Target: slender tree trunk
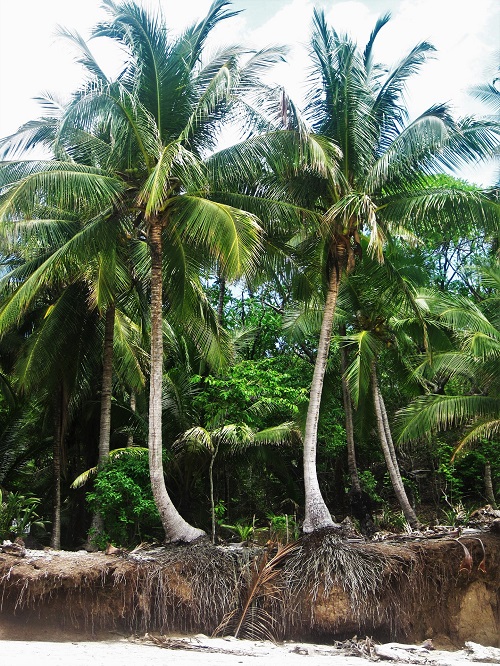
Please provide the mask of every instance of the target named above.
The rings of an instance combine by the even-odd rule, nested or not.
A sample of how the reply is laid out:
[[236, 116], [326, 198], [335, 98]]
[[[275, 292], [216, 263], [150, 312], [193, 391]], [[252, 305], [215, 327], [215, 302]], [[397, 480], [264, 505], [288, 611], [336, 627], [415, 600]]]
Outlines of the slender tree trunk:
[[382, 395], [380, 389], [378, 391], [380, 408], [384, 430], [385, 436], [391, 457], [395, 468], [397, 472], [398, 476], [402, 484], [402, 479], [400, 471], [396, 453], [393, 441], [384, 400]]
[[[132, 390], [130, 394], [130, 401], [129, 399], [130, 408], [133, 414], [137, 413], [136, 412], [136, 395], [134, 391]], [[128, 435], [127, 440], [127, 447], [131, 447], [134, 446], [134, 437], [132, 432], [131, 431]]]
[[214, 493], [213, 470], [214, 464], [218, 451], [218, 445], [216, 445], [211, 456], [209, 467], [210, 498], [211, 509], [211, 513], [212, 543], [215, 543], [216, 522], [215, 509]]
[[339, 285], [339, 275], [334, 268], [330, 276], [319, 340], [317, 353], [310, 393], [310, 397], [305, 428], [303, 461], [304, 469], [305, 499], [305, 518], [302, 528], [304, 533], [309, 533], [322, 528], [338, 526], [333, 520], [320, 491], [317, 475], [316, 462], [317, 434], [322, 393], [331, 339], [331, 335]]
[[[354, 435], [353, 418], [352, 403], [345, 375], [348, 367], [347, 350], [345, 346], [341, 345], [340, 351], [342, 380], [342, 388], [345, 417], [347, 449], [347, 460], [349, 473], [351, 481], [351, 489], [356, 493], [361, 494], [361, 487], [357, 468]], [[345, 326], [341, 326], [340, 333], [344, 337], [346, 334]]]
[[379, 389], [375, 363], [373, 364], [371, 373], [372, 385], [372, 392], [376, 418], [377, 428], [382, 449], [392, 485], [397, 499], [399, 503], [407, 521], [413, 529], [419, 529], [421, 526], [417, 517], [409, 501], [401, 478], [390, 431], [384, 424], [384, 413], [386, 420], [385, 405]]
[[103, 355], [103, 362], [100, 417], [99, 451], [98, 462], [99, 468], [108, 460], [110, 447], [112, 387], [113, 357], [114, 326], [115, 322], [115, 305], [113, 303], [108, 306], [105, 317], [105, 325]]
[[168, 494], [165, 484], [162, 459], [162, 378], [163, 371], [162, 306], [162, 226], [160, 220], [153, 218], [150, 226], [151, 276], [151, 348], [150, 371], [149, 426], [149, 436], [148, 440], [150, 477], [154, 499], [160, 515], [165, 533], [165, 541], [170, 542], [190, 542], [205, 534], [202, 530], [192, 527], [182, 518], [174, 506]]
[[[108, 305], [105, 316], [105, 322], [103, 352], [102, 361], [103, 365], [102, 372], [100, 416], [99, 444], [98, 453], [98, 470], [108, 461], [110, 446], [112, 389], [113, 359], [114, 326], [115, 322], [115, 303]], [[100, 513], [96, 512], [93, 516], [86, 545], [87, 549], [92, 549], [92, 541], [103, 533], [104, 528], [103, 519]]]
[[67, 393], [63, 382], [62, 381], [55, 398], [54, 411], [54, 436], [53, 459], [53, 477], [54, 495], [53, 514], [51, 540], [50, 544], [52, 548], [59, 550], [61, 546], [61, 489], [63, 449], [66, 432], [67, 422]]
[[219, 326], [223, 327], [224, 321], [224, 303], [226, 287], [226, 282], [221, 270], [220, 265], [218, 268], [217, 274], [219, 286], [219, 291], [217, 313], [217, 318]]
[[493, 509], [496, 510], [498, 509], [495, 497], [492, 480], [491, 465], [489, 461], [486, 461], [485, 465], [484, 478], [486, 499]]

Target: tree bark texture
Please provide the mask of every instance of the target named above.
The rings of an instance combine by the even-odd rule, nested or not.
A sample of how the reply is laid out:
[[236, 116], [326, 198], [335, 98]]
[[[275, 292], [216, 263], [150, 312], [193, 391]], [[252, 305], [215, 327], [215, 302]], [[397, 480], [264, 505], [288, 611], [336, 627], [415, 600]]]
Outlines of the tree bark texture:
[[[132, 391], [131, 390], [129, 403], [131, 412], [134, 414], [136, 413], [136, 395], [134, 391]], [[131, 447], [134, 446], [134, 437], [132, 432], [130, 432], [127, 437], [127, 447]]]
[[166, 489], [163, 471], [162, 452], [162, 382], [163, 368], [162, 293], [162, 228], [161, 221], [154, 217], [150, 225], [151, 279], [151, 344], [150, 377], [149, 418], [149, 435], [148, 440], [150, 477], [154, 499], [160, 515], [165, 534], [165, 542], [190, 542], [205, 534], [202, 530], [192, 527], [182, 518], [174, 506]]
[[486, 461], [485, 465], [484, 478], [486, 499], [493, 509], [496, 510], [498, 508], [495, 497], [492, 480], [491, 466], [490, 461]]
[[61, 484], [63, 464], [63, 450], [67, 424], [67, 411], [68, 401], [67, 392], [62, 381], [56, 394], [54, 405], [54, 435], [53, 458], [53, 514], [51, 538], [50, 544], [53, 549], [59, 550], [61, 546]]
[[213, 544], [215, 543], [216, 521], [215, 508], [214, 491], [213, 470], [215, 459], [217, 455], [218, 451], [218, 443], [214, 448], [211, 457], [209, 467], [209, 474], [210, 494], [211, 516], [211, 539]]
[[[111, 425], [111, 411], [113, 360], [114, 326], [115, 322], [115, 304], [111, 303], [106, 310], [102, 364], [102, 372], [99, 439], [98, 458], [98, 470], [105, 464], [109, 457]], [[91, 550], [96, 547], [91, 543], [98, 535], [102, 534], [104, 527], [102, 516], [97, 512], [93, 515], [86, 545], [87, 549]]]
[[107, 307], [105, 318], [105, 324], [103, 354], [102, 385], [101, 390], [100, 424], [99, 439], [99, 446], [98, 467], [101, 467], [107, 460], [109, 456], [110, 444], [111, 420], [112, 377], [113, 369], [113, 345], [114, 337], [115, 307], [114, 302]]
[[421, 526], [417, 517], [409, 501], [402, 481], [388, 424], [384, 401], [379, 388], [375, 364], [373, 364], [371, 373], [372, 387], [372, 393], [375, 410], [377, 429], [383, 453], [391, 482], [394, 492], [406, 519], [413, 529], [419, 529]]
[[310, 391], [310, 396], [305, 429], [303, 458], [305, 494], [305, 517], [302, 529], [305, 534], [324, 528], [338, 526], [333, 520], [320, 491], [316, 466], [317, 434], [322, 393], [331, 339], [331, 335], [339, 285], [339, 273], [334, 269], [330, 276], [320, 334], [316, 359]]
[[[351, 481], [351, 489], [357, 493], [361, 493], [361, 487], [357, 468], [354, 435], [353, 418], [352, 403], [351, 398], [347, 384], [346, 375], [348, 365], [347, 350], [345, 346], [341, 344], [340, 352], [342, 380], [342, 389], [345, 418], [347, 449], [347, 460], [349, 473]], [[346, 336], [346, 330], [344, 325], [339, 331], [342, 336]]]
[[224, 303], [226, 288], [226, 281], [219, 266], [217, 273], [219, 289], [218, 300], [217, 315], [217, 319], [219, 326], [223, 327], [224, 321]]

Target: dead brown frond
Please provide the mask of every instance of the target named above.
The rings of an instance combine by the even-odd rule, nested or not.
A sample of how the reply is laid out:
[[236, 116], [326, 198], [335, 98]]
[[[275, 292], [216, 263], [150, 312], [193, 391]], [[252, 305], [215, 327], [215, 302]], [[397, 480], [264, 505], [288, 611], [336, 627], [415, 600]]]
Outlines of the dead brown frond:
[[[465, 571], [469, 574], [471, 573], [473, 564], [472, 556], [468, 549], [465, 546], [459, 539], [455, 539], [462, 545], [466, 554], [460, 566], [459, 573]], [[471, 540], [478, 541], [481, 547], [483, 556], [481, 561], [478, 566], [478, 570], [483, 573], [487, 573], [486, 564], [486, 552], [484, 544], [482, 540], [478, 537], [469, 536], [460, 538], [467, 538]]]
[[455, 541], [460, 544], [464, 551], [464, 557], [461, 562], [459, 568], [459, 573], [467, 573], [468, 576], [472, 572], [473, 562], [471, 554], [467, 547], [457, 538]]
[[278, 547], [276, 554], [270, 558], [267, 551], [260, 556], [256, 556], [246, 571], [242, 571], [237, 587], [239, 599], [238, 606], [232, 609], [224, 618], [215, 631], [213, 635], [223, 635], [229, 632], [236, 637], [256, 638], [276, 641], [277, 635], [276, 629], [277, 619], [270, 609], [270, 605], [282, 603], [282, 594], [283, 580], [281, 576], [281, 566], [286, 559], [300, 547], [294, 542]]

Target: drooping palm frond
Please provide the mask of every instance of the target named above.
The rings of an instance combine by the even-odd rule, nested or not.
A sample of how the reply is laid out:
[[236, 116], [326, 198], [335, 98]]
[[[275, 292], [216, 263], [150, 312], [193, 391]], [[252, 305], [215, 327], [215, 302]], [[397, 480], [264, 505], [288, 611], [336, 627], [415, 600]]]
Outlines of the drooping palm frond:
[[370, 385], [370, 379], [373, 365], [377, 358], [381, 345], [380, 341], [375, 337], [371, 331], [365, 330], [346, 337], [345, 340], [349, 343], [356, 346], [356, 354], [353, 361], [347, 370], [346, 377], [354, 406], [358, 406], [359, 402], [363, 399]]
[[418, 398], [398, 414], [399, 429], [399, 441], [406, 442], [412, 439], [426, 438], [431, 433], [455, 425], [461, 425], [472, 419], [486, 417], [500, 410], [500, 402], [498, 398], [478, 395], [461, 396], [451, 395], [427, 395]]
[[[135, 446], [129, 446], [131, 447], [113, 449], [109, 453], [108, 460], [111, 461], [116, 458], [124, 456], [140, 456], [147, 455], [147, 448]], [[91, 479], [97, 475], [98, 467], [96, 466], [86, 470], [76, 477], [70, 485], [71, 489], [77, 489], [83, 486]]]
[[46, 205], [64, 210], [72, 210], [89, 218], [120, 202], [124, 189], [124, 183], [115, 176], [95, 168], [73, 163], [62, 163], [54, 161], [40, 162], [12, 162], [4, 165], [0, 173], [0, 220], [8, 221], [23, 216], [31, 217], [34, 213], [42, 200]]
[[178, 231], [183, 238], [189, 238], [194, 245], [203, 245], [224, 268], [224, 272], [230, 277], [238, 277], [256, 261], [256, 253], [260, 245], [260, 227], [255, 216], [240, 209], [233, 208], [227, 205], [199, 197], [186, 195], [170, 198], [167, 214], [173, 220]]

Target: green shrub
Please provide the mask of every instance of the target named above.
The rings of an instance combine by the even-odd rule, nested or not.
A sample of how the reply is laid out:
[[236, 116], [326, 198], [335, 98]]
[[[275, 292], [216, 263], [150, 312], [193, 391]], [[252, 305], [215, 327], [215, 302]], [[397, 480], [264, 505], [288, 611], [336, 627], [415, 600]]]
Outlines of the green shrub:
[[110, 542], [117, 546], [132, 546], [143, 541], [161, 540], [163, 533], [161, 522], [152, 494], [150, 483], [147, 452], [130, 456], [125, 453], [109, 461], [97, 474], [92, 492], [87, 493], [87, 500], [92, 511], [97, 512], [102, 516], [104, 524], [104, 534], [95, 545], [101, 547]]
[[30, 532], [32, 526], [36, 526], [43, 529], [45, 526], [45, 521], [41, 520], [36, 511], [41, 501], [40, 499], [32, 496], [14, 492], [6, 493], [4, 497], [0, 489], [0, 540], [24, 537]]

